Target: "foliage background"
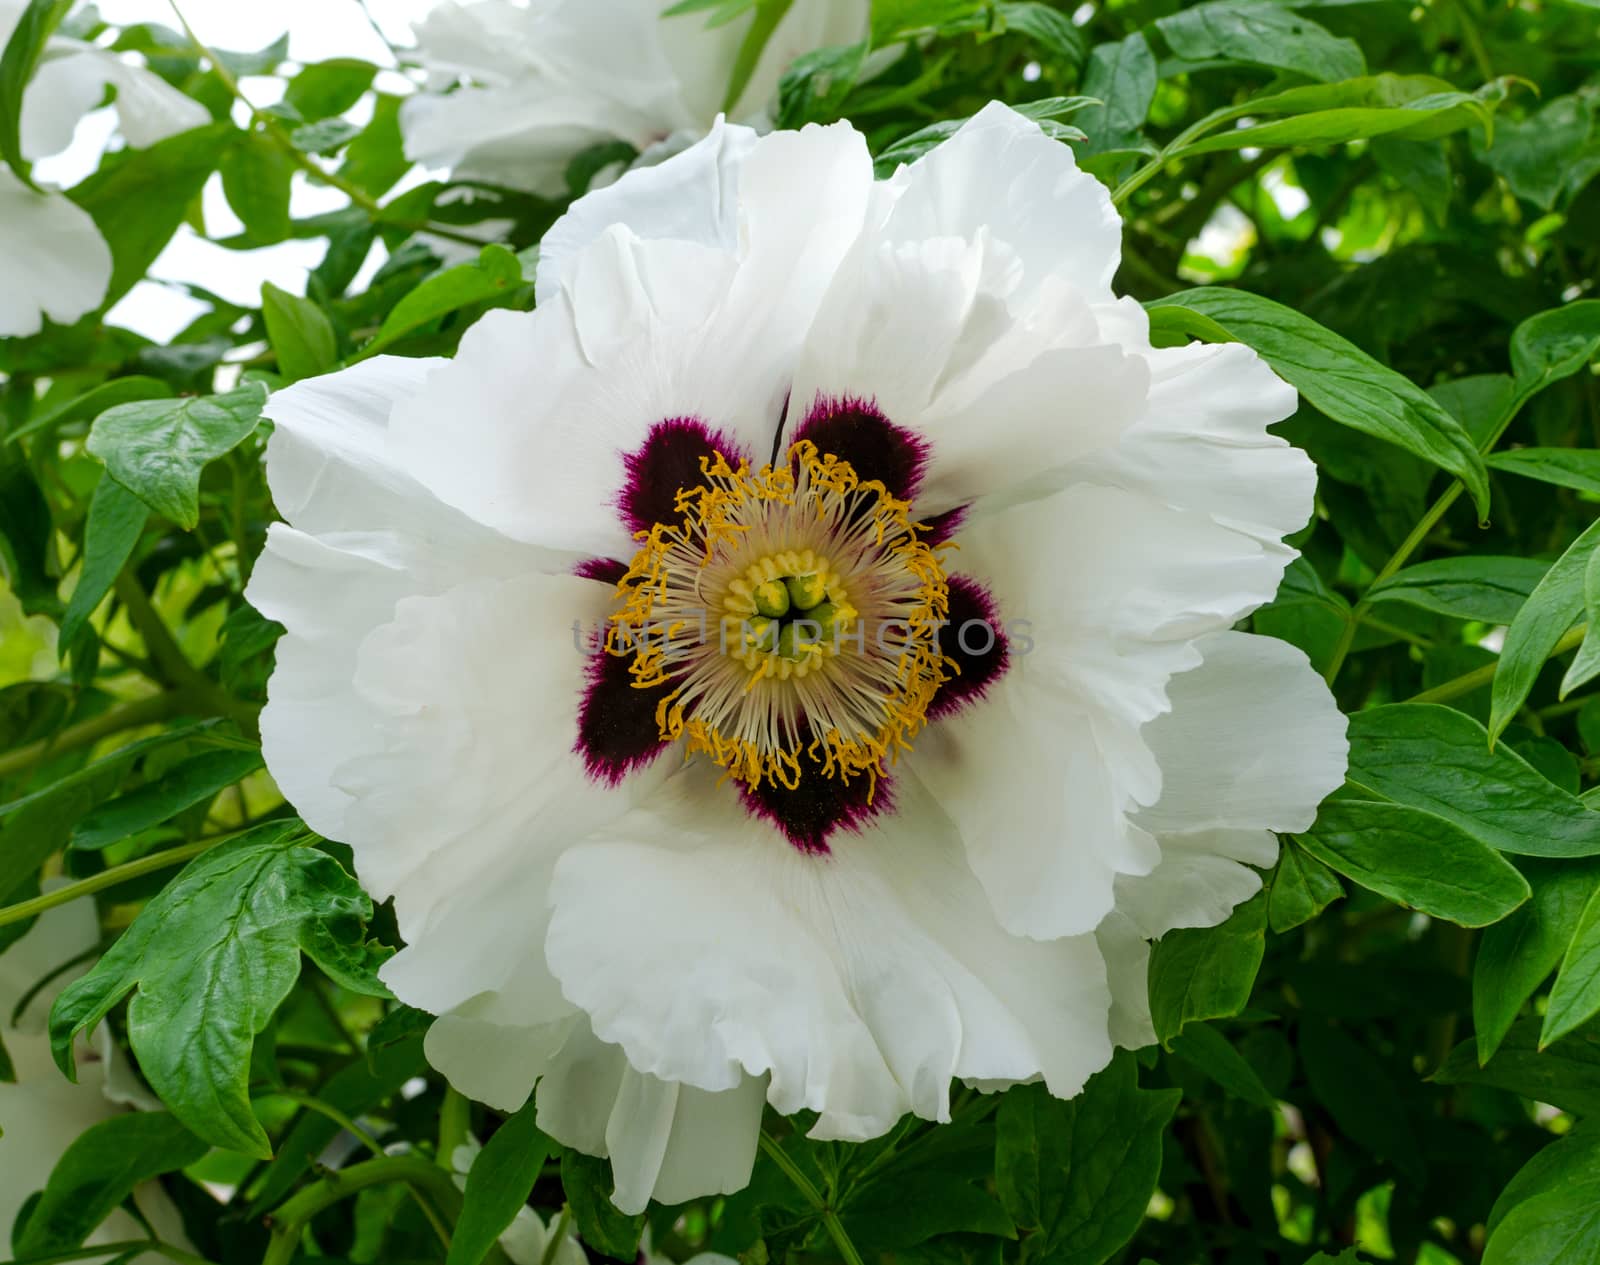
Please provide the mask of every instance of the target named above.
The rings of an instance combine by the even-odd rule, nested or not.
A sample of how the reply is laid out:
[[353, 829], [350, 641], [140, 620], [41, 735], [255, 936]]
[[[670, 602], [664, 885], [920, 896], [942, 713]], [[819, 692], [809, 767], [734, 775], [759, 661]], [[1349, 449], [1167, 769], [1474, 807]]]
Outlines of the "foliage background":
[[[1163, 338], [1249, 341], [1303, 393], [1285, 434], [1314, 454], [1321, 476], [1317, 513], [1279, 597], [1252, 624], [1306, 649], [1354, 718], [1351, 781], [1224, 927], [1167, 936], [1151, 964], [1152, 1007], [1164, 1045], [1119, 1058], [1073, 1103], [1024, 1086], [998, 1098], [962, 1093], [949, 1126], [913, 1121], [864, 1147], [805, 1142], [802, 1121], [769, 1120], [752, 1187], [737, 1196], [649, 1213], [649, 1250], [679, 1259], [703, 1248], [764, 1260], [1292, 1265], [1332, 1260], [1533, 1265], [1600, 1260], [1600, 1026], [1600, 630], [1600, 380], [1600, 13], [1590, 0], [1410, 0], [1046, 3], [878, 0], [872, 46], [899, 52], [866, 80], [867, 44], [808, 55], [784, 78], [779, 123], [852, 118], [890, 171], [992, 98], [1028, 106], [1115, 191], [1127, 223], [1120, 289], [1148, 302]], [[403, 193], [397, 101], [358, 60], [292, 65], [283, 48], [207, 52], [160, 25], [107, 31], [78, 9], [72, 29], [131, 50], [213, 112], [215, 124], [106, 161], [70, 195], [94, 215], [116, 256], [113, 304], [185, 221], [203, 234], [200, 191], [215, 174], [245, 228], [225, 248], [307, 239], [326, 248], [299, 294], [268, 287], [250, 308], [193, 290], [208, 310], [163, 347], [95, 316], [0, 348], [0, 950], [52, 904], [94, 901], [106, 956], [56, 1007], [59, 1047], [102, 1015], [171, 1112], [120, 1115], [91, 1130], [51, 1172], [0, 1168], [0, 1180], [43, 1190], [10, 1233], [16, 1260], [65, 1261], [137, 1181], [158, 1177], [183, 1214], [190, 1262], [435, 1261], [498, 1258], [493, 1239], [523, 1201], [578, 1231], [590, 1255], [633, 1259], [645, 1224], [609, 1209], [607, 1165], [550, 1145], [525, 1112], [505, 1120], [446, 1091], [419, 1054], [427, 1017], [386, 1000], [371, 970], [396, 942], [393, 920], [355, 887], [345, 850], [301, 828], [261, 767], [255, 726], [277, 631], [239, 596], [273, 510], [261, 473], [262, 405], [270, 388], [381, 352], [443, 355], [487, 308], [531, 306], [536, 241], [562, 207], [505, 190], [428, 182]], [[0, 151], [14, 156], [20, 82], [60, 5], [38, 0], [0, 62]], [[282, 105], [247, 115], [234, 102], [241, 73], [288, 80]], [[290, 216], [296, 171], [337, 191], [340, 210]], [[442, 1165], [469, 1132], [489, 1144], [461, 1196]], [[611, 147], [572, 164], [574, 193], [620, 151]], [[480, 251], [457, 240], [492, 220], [512, 228]], [[365, 288], [351, 288], [375, 240], [390, 254]], [[713, 17], [757, 0], [700, 0]], [[326, 1173], [329, 1144], [355, 1167]]]

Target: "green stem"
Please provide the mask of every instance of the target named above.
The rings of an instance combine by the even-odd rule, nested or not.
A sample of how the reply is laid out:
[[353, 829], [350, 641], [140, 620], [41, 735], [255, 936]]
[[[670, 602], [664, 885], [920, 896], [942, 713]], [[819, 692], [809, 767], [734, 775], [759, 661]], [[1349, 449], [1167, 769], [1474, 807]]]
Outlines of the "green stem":
[[438, 1133], [437, 1162], [448, 1171], [453, 1171], [452, 1158], [455, 1150], [466, 1142], [470, 1131], [470, 1104], [466, 1097], [452, 1087], [447, 1087], [441, 1106]]
[[[1411, 702], [1446, 702], [1466, 695], [1492, 682], [1498, 666], [1498, 660], [1416, 694], [1406, 701]], [[1587, 630], [1587, 624], [1570, 631], [1553, 646], [1550, 658], [1577, 647], [1582, 642]]]
[[760, 1147], [786, 1176], [817, 1213], [823, 1225], [847, 1265], [863, 1265], [861, 1255], [850, 1239], [835, 1211], [806, 1175], [764, 1129], [759, 1138]]
[[[277, 118], [257, 108], [243, 93], [238, 81], [216, 53], [199, 40], [182, 13], [177, 0], [168, 2], [195, 51], [209, 63], [232, 97], [242, 103], [250, 112], [252, 119], [295, 165], [312, 177], [342, 193], [375, 220], [382, 220], [382, 206], [372, 195], [337, 172], [324, 168], [296, 146]], [[420, 225], [395, 225], [481, 247], [485, 241], [447, 226], [428, 222]]]
[[28, 900], [0, 908], [0, 926], [16, 923], [55, 907], [114, 886], [137, 877], [188, 861], [215, 846], [228, 835], [198, 840], [192, 843], [154, 853], [122, 864]]
[[558, 1223], [552, 1228], [541, 1258], [539, 1265], [553, 1265], [560, 1248], [567, 1236], [572, 1216], [570, 1205], [564, 1205]]
[[320, 1212], [368, 1187], [397, 1182], [418, 1187], [452, 1220], [460, 1213], [461, 1197], [449, 1175], [432, 1162], [419, 1155], [393, 1155], [366, 1161], [332, 1173], [300, 1191], [280, 1205], [267, 1219], [271, 1229], [271, 1238], [260, 1265], [290, 1265], [297, 1251], [303, 1231]]
[[49, 737], [41, 739], [0, 755], [0, 780], [25, 771], [47, 757], [87, 746], [122, 730], [146, 726], [189, 712], [205, 713], [206, 709], [184, 691], [173, 691], [141, 699], [108, 710]]
[[[1459, 477], [1453, 481], [1428, 509], [1377, 574], [1361, 598], [1353, 607], [1325, 672], [1325, 679], [1332, 685], [1351, 648], [1358, 627], [1370, 605], [1370, 592], [1398, 572], [1422, 544], [1448, 510], [1466, 489]], [[1518, 393], [1509, 402], [1503, 415], [1478, 446], [1480, 454], [1487, 454], [1492, 450], [1519, 413], [1522, 406], [1535, 392], [1529, 388]]]

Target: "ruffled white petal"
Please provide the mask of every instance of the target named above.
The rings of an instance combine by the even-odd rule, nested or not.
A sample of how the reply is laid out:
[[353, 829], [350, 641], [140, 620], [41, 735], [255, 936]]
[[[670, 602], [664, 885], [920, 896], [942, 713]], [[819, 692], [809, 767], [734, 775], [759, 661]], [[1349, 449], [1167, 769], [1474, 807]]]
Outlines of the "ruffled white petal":
[[211, 115], [202, 104], [181, 92], [150, 71], [122, 60], [119, 55], [71, 40], [52, 40], [24, 95], [21, 128], [23, 154], [31, 160], [59, 153], [71, 143], [78, 121], [103, 102], [108, 88], [113, 90], [120, 131], [130, 146], [141, 149], [171, 136], [211, 122]]
[[878, 1135], [908, 1110], [932, 1119], [946, 1119], [951, 1077], [1003, 1084], [1042, 1076], [1055, 1094], [1071, 1095], [1111, 1054], [1105, 1016], [1111, 1000], [1097, 946], [1090, 936], [1037, 943], [1008, 936], [990, 917], [954, 837], [913, 785], [900, 786], [896, 812], [820, 859], [797, 853], [754, 822], [720, 815], [686, 773], [653, 796], [647, 809], [614, 824], [566, 853], [557, 865], [547, 955], [566, 995], [589, 1014], [598, 1035], [621, 1046], [640, 1071], [712, 1091], [735, 1089], [746, 1075], [770, 1073], [769, 1102], [782, 1113], [808, 1108], [820, 1113], [813, 1135], [858, 1140]]
[[1293, 832], [1309, 828], [1321, 800], [1341, 784], [1347, 761], [1346, 723], [1328, 689], [1301, 651], [1275, 639], [1224, 631], [1198, 642], [1204, 662], [1170, 682], [1171, 711], [1148, 726], [1147, 737], [1163, 771], [1162, 796], [1136, 817], [1161, 843], [1162, 861], [1148, 876], [1118, 879], [1117, 906], [1149, 937], [1177, 928], [1216, 925], [1260, 887], [1259, 869], [1272, 866], [1279, 851], [1273, 832]]
[[1092, 302], [1110, 301], [1110, 283], [1120, 261], [1121, 224], [1104, 185], [1078, 168], [1071, 147], [1045, 135], [1038, 123], [995, 101], [982, 109], [951, 138], [894, 175], [883, 191], [889, 206], [882, 231], [899, 241], [946, 237], [971, 239], [984, 229], [1018, 254], [1026, 291], [1050, 278], [1063, 282]]
[[1115, 875], [1148, 873], [1160, 855], [1135, 810], [1158, 800], [1163, 772], [1142, 728], [1168, 708], [1168, 680], [1200, 662], [1193, 638], [1228, 626], [1273, 595], [1282, 564], [1276, 552], [1195, 512], [1182, 512], [1121, 489], [1080, 484], [1064, 492], [976, 520], [958, 536], [957, 566], [988, 583], [1011, 632], [1010, 669], [981, 701], [946, 719], [918, 740], [913, 767], [958, 825], [972, 862], [1004, 926], [1017, 934], [1043, 938], [1091, 931], [1111, 909]]
[[89, 214], [63, 195], [36, 191], [23, 184], [8, 168], [0, 167], [0, 260], [4, 260], [5, 280], [0, 289], [0, 337], [28, 336], [40, 332], [45, 318], [65, 325], [96, 309], [104, 298], [112, 273], [112, 255]]
[[428, 1058], [461, 1092], [509, 1112], [521, 1106], [538, 1079], [538, 1126], [565, 1145], [612, 1159], [616, 1203], [626, 1212], [640, 1211], [650, 1199], [671, 1204], [695, 1197], [734, 1192], [748, 1183], [756, 1152], [766, 1088], [764, 1077], [746, 1076], [727, 1091], [712, 1093], [642, 1074], [632, 1068], [620, 1048], [597, 1040], [581, 1015], [536, 1031], [503, 1026], [466, 1016], [479, 1008], [472, 1002], [438, 1018], [425, 1038]]

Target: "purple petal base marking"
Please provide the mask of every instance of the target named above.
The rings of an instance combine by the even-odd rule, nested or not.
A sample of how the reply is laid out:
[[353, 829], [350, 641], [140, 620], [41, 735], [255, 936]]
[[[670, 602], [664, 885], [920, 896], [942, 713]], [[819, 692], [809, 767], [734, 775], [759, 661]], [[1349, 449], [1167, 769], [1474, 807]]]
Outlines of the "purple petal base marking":
[[583, 560], [574, 567], [573, 574], [579, 578], [587, 579], [613, 586], [619, 583], [627, 572], [627, 564], [609, 558], [597, 557]]
[[841, 829], [857, 834], [873, 816], [894, 810], [889, 777], [880, 773], [874, 788], [871, 777], [860, 773], [847, 782], [836, 776], [825, 776], [818, 761], [802, 754], [803, 775], [794, 791], [765, 779], [758, 788], [739, 782], [739, 791], [748, 812], [769, 822], [799, 851], [813, 855], [829, 854], [828, 838]]
[[939, 631], [940, 649], [960, 670], [942, 684], [927, 712], [929, 721], [949, 715], [976, 701], [1010, 667], [1010, 650], [996, 602], [987, 589], [976, 581], [962, 575], [949, 575], [948, 580], [948, 624]]
[[578, 737], [573, 749], [583, 760], [590, 777], [609, 786], [618, 786], [628, 773], [651, 762], [670, 744], [661, 737], [655, 714], [659, 701], [671, 688], [666, 685], [643, 689], [635, 688], [629, 668], [632, 657], [615, 655], [602, 648], [591, 653], [586, 668], [587, 682], [579, 712]]
[[638, 450], [621, 454], [626, 476], [616, 502], [622, 520], [630, 533], [645, 531], [657, 523], [675, 522], [681, 517], [676, 508], [676, 495], [679, 490], [702, 482], [701, 459], [720, 452], [731, 465], [737, 465], [741, 455], [739, 447], [721, 432], [692, 417], [676, 417], [654, 423]]
[[861, 481], [881, 481], [892, 495], [898, 499], [912, 501], [921, 482], [928, 455], [928, 444], [916, 435], [891, 423], [873, 402], [849, 396], [833, 397], [819, 395], [796, 429], [791, 442], [806, 440], [814, 443], [822, 454], [831, 454], [850, 464]]

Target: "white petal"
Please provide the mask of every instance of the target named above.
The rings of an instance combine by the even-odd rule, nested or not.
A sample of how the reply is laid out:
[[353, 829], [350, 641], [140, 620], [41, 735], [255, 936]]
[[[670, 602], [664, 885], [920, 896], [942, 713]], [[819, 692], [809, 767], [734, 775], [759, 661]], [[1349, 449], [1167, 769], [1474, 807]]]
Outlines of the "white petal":
[[1071, 147], [1046, 136], [1036, 122], [995, 101], [986, 106], [951, 138], [897, 173], [890, 184], [896, 197], [884, 231], [898, 240], [955, 236], [969, 240], [983, 227], [1018, 254], [1029, 288], [1049, 277], [1059, 278], [1094, 302], [1110, 298], [1110, 283], [1120, 261], [1120, 220], [1102, 183], [1078, 169]]
[[643, 240], [615, 225], [584, 249], [557, 296], [531, 314], [492, 313], [467, 332], [456, 360], [429, 378], [426, 389], [396, 412], [395, 433], [409, 469], [448, 503], [517, 539], [604, 556], [630, 557], [636, 547], [614, 506], [626, 480], [625, 455], [639, 449], [654, 424], [672, 418], [694, 418], [732, 438], [745, 455], [761, 460], [772, 445], [787, 385], [785, 347], [778, 321], [799, 323], [795, 308], [755, 283], [772, 271], [748, 272], [768, 257], [754, 252], [745, 266], [717, 249], [676, 239]]
[[[1159, 857], [1145, 821], [1127, 815], [1161, 795], [1163, 771], [1143, 727], [1168, 708], [1168, 682], [1200, 661], [1193, 637], [1229, 626], [1272, 595], [1282, 565], [1275, 551], [1198, 513], [1182, 512], [1121, 489], [1080, 484], [1064, 492], [976, 519], [958, 535], [952, 565], [989, 583], [1014, 647], [1009, 668], [982, 700], [941, 721], [919, 738], [911, 766], [957, 823], [969, 856], [1003, 924], [1016, 934], [1041, 937], [1088, 932], [1111, 910], [1115, 875], [1147, 874]], [[1000, 831], [997, 822], [1016, 823], [1016, 830]]]
[[645, 239], [672, 238], [712, 248], [739, 259], [723, 302], [698, 333], [698, 363], [703, 374], [763, 384], [767, 393], [743, 404], [770, 422], [758, 452], [765, 455], [792, 376], [796, 350], [815, 318], [824, 291], [861, 230], [873, 184], [871, 159], [861, 135], [845, 124], [777, 133], [757, 140], [752, 131], [719, 123], [704, 140], [657, 166], [632, 170], [612, 185], [578, 200], [541, 243], [538, 281], [541, 303], [551, 297], [573, 268], [577, 255], [614, 223]]
[[1204, 663], [1170, 683], [1171, 712], [1149, 726], [1148, 738], [1164, 772], [1162, 799], [1140, 815], [1142, 824], [1162, 833], [1223, 828], [1267, 829], [1290, 833], [1310, 827], [1321, 800], [1342, 782], [1348, 754], [1346, 724], [1325, 684], [1299, 649], [1271, 638], [1227, 631], [1200, 641]]
[[276, 423], [267, 451], [267, 474], [276, 505], [295, 527], [272, 526], [246, 595], [262, 613], [285, 624], [288, 631], [277, 647], [277, 664], [261, 720], [264, 748], [278, 786], [312, 826], [332, 838], [343, 838], [350, 796], [331, 782], [332, 752], [358, 752], [368, 744], [373, 720], [353, 690], [356, 648], [371, 630], [390, 619], [397, 602], [408, 595], [437, 592], [473, 576], [511, 575], [554, 565], [548, 556], [507, 540], [446, 507], [398, 467], [389, 451], [389, 414], [396, 402], [418, 391], [436, 362], [382, 356], [339, 373], [301, 382], [272, 396], [264, 412]]
[[104, 298], [112, 273], [112, 255], [89, 214], [62, 195], [28, 189], [8, 168], [0, 168], [0, 260], [4, 260], [5, 284], [0, 289], [0, 337], [26, 336], [39, 332], [45, 317], [59, 323], [68, 324], [97, 308]]
[[794, 400], [802, 410], [819, 394], [870, 399], [891, 422], [923, 436], [931, 446], [928, 479], [917, 500], [919, 514], [932, 515], [988, 494], [1015, 493], [1075, 459], [1112, 444], [1145, 411], [1149, 372], [1143, 361], [1102, 338], [1087, 303], [1054, 283], [1046, 285], [1025, 303], [1019, 297], [1026, 275], [1019, 255], [981, 225], [971, 237], [865, 238], [835, 275], [806, 341], [795, 375]]
[[755, 131], [718, 121], [704, 138], [663, 162], [625, 172], [617, 181], [574, 201], [540, 241], [535, 300], [542, 305], [553, 298], [581, 251], [613, 224], [623, 224], [643, 238], [674, 238], [712, 246], [731, 254], [738, 248], [738, 172], [757, 140]]
[[1110, 1055], [1105, 1023], [1110, 997], [1096, 944], [1089, 936], [1040, 944], [1008, 936], [990, 917], [957, 843], [911, 783], [896, 784], [897, 811], [824, 857], [802, 855], [758, 823], [713, 818], [701, 804], [710, 786], [681, 776], [651, 798], [650, 806], [568, 851], [557, 865], [547, 956], [567, 995], [589, 1014], [599, 1036], [622, 1046], [634, 1067], [655, 1076], [712, 1091], [734, 1089], [745, 1076], [771, 1072], [769, 1102], [783, 1114], [810, 1107], [821, 1114], [814, 1135], [858, 1140], [878, 1135], [908, 1110], [933, 1119], [946, 1118], [951, 1077], [1010, 1083], [1042, 1075], [1055, 1094], [1071, 1095]]
[[1219, 521], [1264, 540], [1278, 541], [1303, 527], [1311, 513], [1317, 473], [1309, 457], [1266, 429], [1294, 413], [1298, 396], [1249, 348], [1239, 343], [1150, 349], [1143, 310], [1132, 304], [1136, 318], [1122, 342], [1147, 360], [1152, 372], [1148, 411], [1124, 434], [1118, 447], [1089, 455], [1074, 471], [1074, 477], [1128, 487], [1177, 507], [1201, 510]]
[[1157, 937], [1174, 928], [1216, 925], [1260, 888], [1259, 869], [1273, 865], [1279, 849], [1272, 830], [1291, 832], [1309, 827], [1323, 798], [1342, 783], [1347, 759], [1346, 723], [1327, 688], [1300, 650], [1274, 639], [1227, 631], [1200, 640], [1204, 663], [1170, 682], [1171, 712], [1148, 725], [1147, 735], [1163, 771], [1162, 798], [1136, 818], [1158, 837], [1163, 860], [1147, 877], [1118, 879], [1117, 904], [1146, 936]]
[[1108, 980], [1112, 996], [1109, 1029], [1114, 1044], [1120, 1048], [1139, 1049], [1154, 1043], [1156, 1037], [1149, 1009], [1148, 982], [1150, 947], [1130, 918], [1114, 911], [1096, 930], [1096, 938], [1107, 966]]
[[677, 128], [710, 122], [692, 116], [661, 46], [659, 8], [652, 0], [562, 0], [523, 8], [498, 1], [463, 5], [452, 2], [438, 5], [417, 28], [419, 53], [437, 88], [460, 76], [469, 83], [449, 96], [426, 94], [412, 98], [401, 113], [408, 157], [434, 165], [449, 164], [460, 178], [480, 178], [555, 197], [564, 192], [566, 164], [583, 149], [610, 139], [623, 139], [640, 149]]
[[123, 61], [119, 55], [66, 40], [52, 42], [52, 53], [41, 62], [24, 96], [22, 124], [23, 153], [33, 159], [58, 153], [70, 144], [79, 119], [101, 104], [108, 87], [113, 89], [120, 130], [130, 146], [142, 149], [166, 138], [211, 122], [211, 115], [204, 106], [144, 68]]

